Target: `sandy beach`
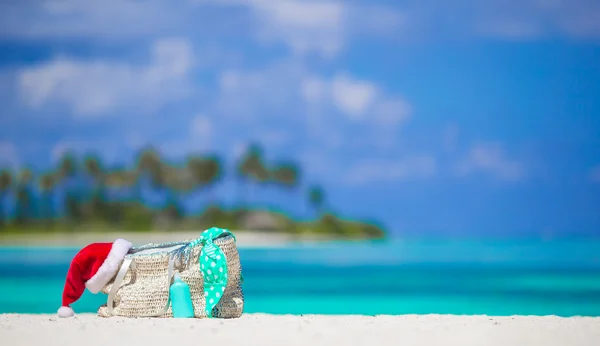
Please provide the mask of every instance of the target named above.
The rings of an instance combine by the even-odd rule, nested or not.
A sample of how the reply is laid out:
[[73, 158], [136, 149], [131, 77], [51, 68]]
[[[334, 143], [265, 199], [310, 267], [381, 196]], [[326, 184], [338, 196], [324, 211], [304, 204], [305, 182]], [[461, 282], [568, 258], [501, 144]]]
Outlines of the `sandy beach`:
[[150, 319], [100, 318], [93, 314], [82, 314], [70, 319], [60, 319], [53, 315], [27, 315], [5, 314], [0, 316], [0, 332], [2, 344], [11, 346], [24, 345], [74, 345], [83, 346], [130, 345], [157, 346], [174, 345], [292, 345], [345, 345], [416, 345], [431, 346], [435, 345], [480, 346], [534, 345], [553, 346], [600, 346], [600, 318], [576, 317], [572, 318], [523, 316], [502, 317], [437, 315], [361, 316], [357, 315], [337, 316], [306, 315], [302, 316], [282, 315], [247, 314], [238, 319], [229, 320], [211, 319]]

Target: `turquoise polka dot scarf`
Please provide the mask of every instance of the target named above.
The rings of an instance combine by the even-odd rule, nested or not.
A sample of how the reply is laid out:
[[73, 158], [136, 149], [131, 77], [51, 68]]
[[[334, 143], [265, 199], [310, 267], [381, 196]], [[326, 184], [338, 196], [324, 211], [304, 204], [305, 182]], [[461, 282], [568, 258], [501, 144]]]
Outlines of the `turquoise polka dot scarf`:
[[206, 302], [206, 313], [208, 317], [212, 317], [212, 310], [219, 302], [224, 292], [227, 285], [227, 263], [225, 254], [218, 246], [214, 244], [214, 240], [220, 237], [230, 235], [236, 238], [229, 230], [213, 227], [203, 232], [200, 238], [203, 248], [200, 257], [200, 269], [203, 274], [204, 280], [204, 294]]

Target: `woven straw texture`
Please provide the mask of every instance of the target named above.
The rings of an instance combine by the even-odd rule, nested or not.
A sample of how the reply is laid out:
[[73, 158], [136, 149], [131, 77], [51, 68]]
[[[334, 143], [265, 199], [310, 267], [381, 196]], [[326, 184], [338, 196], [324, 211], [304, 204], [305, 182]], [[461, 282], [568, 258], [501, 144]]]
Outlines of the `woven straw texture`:
[[[113, 312], [115, 316], [130, 317], [141, 317], [155, 314], [165, 308], [169, 298], [168, 264], [173, 252], [164, 250], [153, 253], [133, 253], [128, 255], [133, 261], [114, 298]], [[244, 299], [241, 284], [241, 268], [238, 251], [234, 239], [231, 235], [214, 240], [215, 245], [219, 246], [226, 255], [227, 262], [228, 282], [222, 297], [218, 304], [213, 310], [213, 316], [217, 318], [236, 318], [242, 315], [244, 304]], [[196, 318], [206, 318], [205, 305], [204, 282], [199, 263], [199, 257], [203, 246], [199, 244], [191, 249], [187, 262], [182, 256], [176, 257], [175, 270], [179, 272], [181, 277], [189, 286]], [[102, 317], [111, 317], [105, 304], [98, 310], [98, 315]], [[114, 278], [103, 288], [102, 292], [108, 294], [114, 282]], [[167, 312], [157, 317], [172, 317], [172, 311], [170, 305]], [[144, 248], [153, 248], [153, 244], [147, 244]], [[161, 248], [159, 243], [155, 248]]]

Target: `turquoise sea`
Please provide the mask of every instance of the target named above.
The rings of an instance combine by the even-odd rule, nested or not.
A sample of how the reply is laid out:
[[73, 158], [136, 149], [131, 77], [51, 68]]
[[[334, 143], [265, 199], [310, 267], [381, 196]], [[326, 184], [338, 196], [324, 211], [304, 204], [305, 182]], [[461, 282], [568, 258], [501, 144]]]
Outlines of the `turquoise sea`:
[[[284, 248], [241, 248], [240, 253], [245, 281], [243, 286], [246, 300], [246, 312], [259, 312], [279, 314], [426, 314], [430, 313], [508, 315], [517, 314], [525, 315], [600, 316], [600, 240], [559, 239], [546, 241], [536, 240], [462, 240], [454, 239], [411, 239], [386, 242], [330, 243], [316, 246], [295, 245]], [[78, 248], [0, 247], [0, 313], [54, 313], [60, 305], [65, 273]], [[76, 312], [94, 312], [107, 299], [103, 294], [93, 295], [86, 291], [83, 297], [72, 306]]]

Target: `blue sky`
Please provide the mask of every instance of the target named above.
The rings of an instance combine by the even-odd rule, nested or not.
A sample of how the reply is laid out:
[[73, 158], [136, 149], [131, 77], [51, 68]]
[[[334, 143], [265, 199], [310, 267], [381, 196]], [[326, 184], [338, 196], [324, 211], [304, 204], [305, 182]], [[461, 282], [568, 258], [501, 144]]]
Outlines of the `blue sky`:
[[[153, 143], [166, 156], [176, 161], [193, 152], [211, 151], [233, 160], [250, 140], [262, 142], [270, 159], [296, 159], [302, 164], [304, 184], [321, 183], [327, 190], [329, 203], [336, 211], [350, 216], [380, 219], [395, 234], [574, 235], [600, 235], [600, 20], [600, 5], [595, 1], [528, 0], [479, 2], [454, 0], [438, 3], [418, 1], [302, 1], [296, 0], [78, 1], [5, 2], [0, 7], [0, 166], [17, 168], [25, 166], [47, 170], [65, 150], [101, 152], [108, 166], [128, 163], [138, 148]], [[252, 195], [260, 203], [275, 204], [300, 216], [307, 214], [302, 194], [258, 188]], [[233, 186], [226, 182], [215, 191], [225, 202], [234, 200]]]

